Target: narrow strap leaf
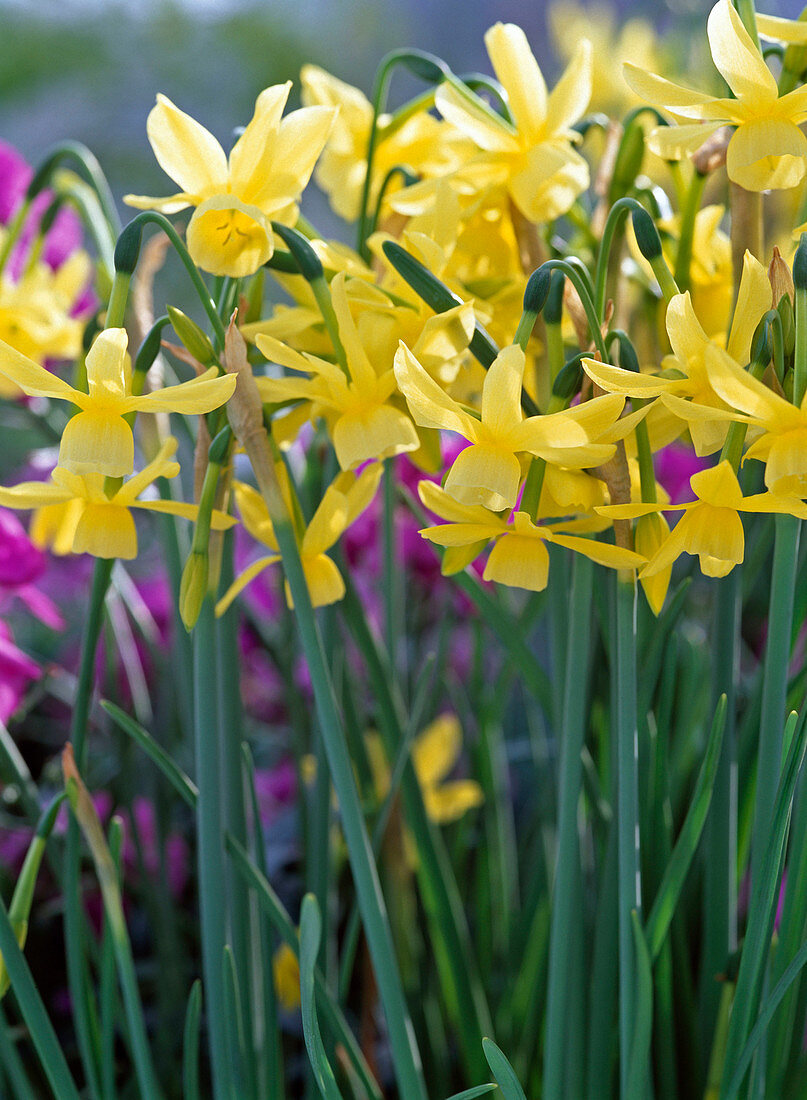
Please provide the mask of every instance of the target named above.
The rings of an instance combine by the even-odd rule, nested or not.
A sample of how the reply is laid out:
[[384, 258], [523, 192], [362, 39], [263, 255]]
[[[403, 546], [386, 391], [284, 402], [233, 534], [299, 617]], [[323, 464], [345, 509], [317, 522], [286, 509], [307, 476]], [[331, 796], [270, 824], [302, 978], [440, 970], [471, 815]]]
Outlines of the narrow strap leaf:
[[202, 989], [201, 982], [198, 978], [193, 983], [189, 997], [185, 1017], [183, 1047], [183, 1095], [186, 1100], [199, 1100], [199, 1065], [200, 1021], [202, 1005]]
[[314, 981], [314, 972], [319, 946], [321, 931], [321, 918], [316, 896], [307, 893], [302, 903], [300, 926], [300, 984], [302, 1021], [306, 1046], [317, 1083], [324, 1100], [342, 1100], [342, 1095], [338, 1087], [323, 1044], [316, 1012]]
[[502, 1092], [503, 1100], [527, 1100], [524, 1091], [509, 1061], [499, 1047], [490, 1038], [483, 1038], [482, 1044], [485, 1057], [497, 1083]]

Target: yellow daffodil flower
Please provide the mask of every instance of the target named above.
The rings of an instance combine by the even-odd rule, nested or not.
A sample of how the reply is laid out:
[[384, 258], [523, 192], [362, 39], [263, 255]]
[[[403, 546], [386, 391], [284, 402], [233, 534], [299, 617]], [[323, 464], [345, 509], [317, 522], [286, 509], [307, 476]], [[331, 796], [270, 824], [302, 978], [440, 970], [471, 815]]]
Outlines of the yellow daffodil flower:
[[[426, 813], [436, 824], [446, 824], [457, 820], [469, 810], [480, 806], [484, 799], [483, 791], [476, 781], [468, 779], [446, 780], [458, 761], [462, 750], [462, 733], [459, 720], [455, 714], [446, 712], [440, 715], [417, 735], [412, 746], [412, 762], [422, 793]], [[368, 754], [377, 796], [380, 802], [389, 792], [390, 773], [382, 745], [377, 733], [367, 737]]]
[[[137, 508], [194, 520], [199, 510], [196, 505], [166, 500], [138, 500], [139, 495], [159, 477], [174, 478], [179, 472], [179, 464], [173, 460], [177, 445], [176, 439], [169, 438], [153, 461], [118, 488], [111, 497], [106, 495], [103, 475], [92, 473], [82, 476], [57, 465], [49, 482], [25, 482], [9, 488], [0, 488], [0, 505], [16, 509], [56, 509], [39, 528], [40, 537], [47, 535], [54, 539], [57, 550], [62, 551], [67, 545], [72, 553], [88, 553], [96, 557], [130, 559], [137, 556], [137, 535], [131, 508]], [[215, 511], [210, 525], [217, 530], [227, 529], [235, 523], [234, 518]]]
[[86, 358], [88, 393], [78, 390], [0, 340], [0, 373], [11, 380], [26, 394], [68, 401], [77, 406], [81, 411], [69, 420], [61, 439], [58, 465], [75, 474], [96, 473], [112, 477], [122, 477], [132, 472], [134, 459], [134, 441], [131, 427], [124, 418], [127, 413], [136, 411], [159, 412], [205, 413], [225, 403], [234, 392], [236, 380], [232, 375], [217, 377], [214, 367], [200, 377], [178, 385], [140, 396], [133, 396], [129, 391], [126, 360], [127, 334], [122, 327], [101, 331]]
[[801, 87], [780, 97], [776, 80], [748, 33], [730, 0], [720, 0], [712, 9], [708, 21], [708, 35], [713, 61], [736, 98], [718, 98], [683, 87], [631, 64], [625, 64], [625, 76], [630, 87], [646, 101], [685, 119], [700, 120], [686, 125], [657, 128], [652, 134], [650, 144], [653, 151], [668, 159], [675, 159], [693, 151], [721, 126], [728, 124], [737, 127], [728, 144], [726, 166], [729, 178], [749, 191], [793, 188], [802, 181], [807, 171], [807, 140], [799, 127], [807, 118], [807, 87]]
[[377, 371], [352, 317], [345, 284], [345, 276], [342, 272], [331, 283], [332, 300], [341, 340], [346, 354], [347, 373], [335, 364], [310, 354], [302, 355], [271, 337], [258, 335], [255, 339], [259, 348], [268, 359], [302, 373], [304, 377], [258, 378], [257, 383], [263, 402], [304, 401], [307, 413], [312, 419], [325, 416], [338, 461], [343, 470], [352, 469], [367, 461], [416, 450], [421, 443], [409, 416], [389, 401], [397, 388], [391, 365], [385, 369], [381, 362]]
[[265, 88], [256, 101], [254, 116], [227, 157], [218, 141], [204, 127], [176, 107], [165, 95], [159, 95], [147, 121], [147, 134], [160, 166], [183, 190], [167, 198], [127, 195], [123, 201], [140, 209], [155, 209], [172, 214], [190, 206], [196, 207], [187, 228], [187, 246], [196, 265], [213, 274], [237, 278], [252, 274], [273, 255], [274, 243], [270, 220], [293, 226], [298, 216], [298, 201], [330, 132], [336, 112], [330, 107], [306, 107], [282, 117], [292, 82]]
[[568, 468], [593, 467], [607, 460], [614, 454], [613, 442], [593, 442], [614, 428], [625, 398], [613, 395], [598, 398], [565, 411], [525, 419], [520, 403], [525, 363], [525, 353], [515, 344], [502, 350], [488, 370], [484, 380], [480, 420], [443, 391], [403, 343], [395, 355], [395, 375], [416, 422], [424, 427], [444, 429], [458, 433], [473, 444], [458, 455], [445, 482], [446, 490], [461, 503], [482, 505], [495, 511], [514, 506], [521, 478], [520, 453], [528, 453]]
[[535, 525], [525, 512], [516, 512], [510, 517], [498, 515], [479, 505], [461, 504], [433, 482], [424, 481], [419, 484], [419, 495], [424, 506], [449, 522], [421, 529], [420, 534], [430, 541], [447, 549], [441, 570], [448, 575], [462, 570], [493, 541], [483, 575], [483, 579], [533, 591], [543, 591], [548, 581], [549, 559], [546, 543], [552, 542], [583, 554], [599, 564], [618, 569], [632, 569], [644, 564], [645, 558], [639, 554], [610, 544], [572, 535], [569, 531], [586, 531], [598, 526], [595, 520]]
[[[315, 171], [316, 182], [327, 195], [334, 211], [350, 223], [357, 219], [367, 166], [366, 157], [373, 116], [372, 105], [361, 91], [313, 65], [307, 64], [301, 70], [302, 101], [307, 106], [315, 105], [338, 109], [337, 117]], [[393, 166], [404, 165], [412, 167], [421, 178], [441, 177], [457, 167], [462, 157], [466, 159], [472, 147], [457, 130], [423, 110], [395, 126], [391, 115], [381, 114], [377, 121], [378, 131], [370, 193], [370, 209], [375, 206], [382, 181]], [[389, 189], [391, 194], [401, 185], [394, 178]]]
[[[17, 281], [12, 281], [5, 270], [0, 276], [0, 340], [41, 366], [47, 359], [74, 359], [81, 353], [83, 323], [70, 315], [73, 305], [87, 285], [92, 270], [88, 255], [81, 250], [74, 252], [56, 271], [40, 261], [25, 270]], [[20, 388], [4, 375], [0, 375], [0, 395], [8, 397], [21, 396]], [[6, 235], [0, 230], [0, 246]]]
[[[478, 150], [475, 156], [448, 178], [464, 194], [477, 194], [493, 187], [503, 187], [526, 219], [537, 223], [549, 221], [568, 211], [579, 194], [589, 185], [589, 170], [585, 161], [572, 146], [580, 138], [571, 128], [587, 109], [591, 93], [591, 46], [585, 39], [579, 43], [573, 59], [552, 93], [548, 94], [544, 78], [522, 29], [512, 24], [497, 23], [485, 34], [485, 42], [495, 74], [507, 93], [513, 123], [498, 115], [472, 93], [451, 82], [442, 83], [436, 92], [435, 104], [442, 116], [470, 139]], [[425, 191], [423, 183], [414, 186]]]
[[[639, 374], [588, 358], [583, 359], [583, 368], [596, 384], [607, 392], [647, 400], [662, 395], [670, 395], [677, 400], [664, 402], [664, 406], [678, 418], [678, 425], [656, 442], [661, 446], [682, 433], [684, 423], [688, 424], [696, 454], [705, 455], [718, 450], [725, 440], [728, 422], [733, 419], [726, 404], [712, 386], [706, 358], [708, 350], [719, 348], [707, 335], [695, 314], [690, 292], [673, 296], [667, 308], [666, 327], [673, 353], [662, 360], [662, 368], [668, 375]], [[736, 362], [747, 363], [754, 329], [771, 304], [771, 289], [765, 268], [747, 252], [734, 323], [728, 341], [728, 355]], [[688, 414], [684, 398], [700, 409], [714, 409], [714, 415]], [[654, 424], [653, 412], [647, 415], [649, 428]]]
[[[344, 583], [337, 567], [327, 553], [343, 533], [370, 504], [375, 494], [382, 471], [381, 464], [368, 465], [358, 477], [351, 472], [344, 472], [329, 486], [299, 542], [301, 560], [313, 607], [325, 606], [341, 600], [345, 593]], [[274, 552], [255, 561], [237, 578], [216, 606], [216, 614], [223, 614], [238, 594], [264, 569], [280, 560], [277, 541], [264, 499], [257, 491], [238, 481], [234, 486], [235, 499], [243, 524], [251, 536]], [[281, 462], [277, 467], [280, 484], [290, 506], [291, 502], [288, 473]], [[289, 607], [294, 608], [289, 587], [286, 583], [286, 597]]]
[[756, 439], [747, 450], [745, 457], [759, 459], [765, 463], [765, 483], [771, 491], [807, 497], [807, 394], [798, 407], [792, 404], [774, 392], [747, 372], [740, 369], [734, 361], [719, 349], [713, 348], [706, 359], [710, 383], [717, 394], [730, 406], [746, 414], [750, 422], [763, 430], [763, 434]]
[[706, 576], [723, 577], [744, 559], [744, 534], [739, 512], [783, 513], [807, 519], [807, 506], [795, 496], [772, 492], [743, 497], [736, 475], [728, 461], [722, 461], [717, 466], [699, 472], [690, 479], [691, 488], [696, 497], [694, 501], [676, 505], [661, 503], [638, 503], [597, 507], [597, 512], [612, 519], [630, 519], [662, 511], [683, 511], [682, 517], [640, 573], [640, 579], [653, 577], [670, 567], [683, 552], [699, 557], [701, 570]]

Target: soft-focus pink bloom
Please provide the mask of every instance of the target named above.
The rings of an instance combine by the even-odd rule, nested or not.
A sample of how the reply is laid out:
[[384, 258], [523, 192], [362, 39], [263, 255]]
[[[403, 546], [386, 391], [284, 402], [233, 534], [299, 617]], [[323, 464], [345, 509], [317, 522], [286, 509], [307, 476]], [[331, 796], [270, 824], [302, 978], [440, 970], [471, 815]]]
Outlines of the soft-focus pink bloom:
[[255, 769], [255, 786], [261, 820], [264, 825], [269, 825], [281, 812], [295, 801], [297, 794], [297, 777], [293, 762], [288, 757], [274, 767]]
[[695, 456], [691, 448], [676, 441], [657, 452], [655, 458], [655, 468], [657, 479], [669, 494], [671, 503], [676, 504], [691, 499], [690, 478], [696, 473], [711, 465], [712, 459]]
[[9, 627], [0, 619], [0, 721], [6, 723], [19, 705], [30, 682], [40, 676], [40, 667], [14, 644]]

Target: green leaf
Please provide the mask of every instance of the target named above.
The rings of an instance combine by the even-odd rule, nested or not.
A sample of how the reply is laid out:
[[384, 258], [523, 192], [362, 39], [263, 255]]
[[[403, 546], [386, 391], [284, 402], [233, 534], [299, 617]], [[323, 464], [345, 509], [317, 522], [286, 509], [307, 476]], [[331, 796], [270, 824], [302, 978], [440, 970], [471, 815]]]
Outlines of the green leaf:
[[188, 1001], [185, 1018], [183, 1048], [183, 1095], [186, 1100], [199, 1100], [199, 1063], [200, 1025], [202, 1002], [202, 991], [201, 982], [198, 978], [192, 985]]
[[342, 1100], [342, 1096], [327, 1058], [319, 1027], [316, 1011], [314, 981], [314, 974], [321, 933], [321, 917], [316, 897], [309, 893], [303, 899], [300, 922], [300, 982], [302, 1022], [306, 1046], [317, 1083], [324, 1100]]
[[495, 1083], [488, 1083], [481, 1085], [472, 1087], [459, 1093], [454, 1094], [447, 1100], [475, 1100], [475, 1098], [490, 1092], [498, 1087]]
[[699, 843], [702, 830], [706, 820], [719, 761], [727, 710], [726, 694], [720, 697], [715, 713], [705, 756], [697, 780], [691, 803], [665, 872], [646, 925], [646, 939], [652, 962], [656, 960], [666, 937], [686, 876]]
[[633, 910], [631, 915], [636, 958], [636, 1004], [635, 1023], [626, 1090], [627, 1100], [645, 1100], [649, 1069], [649, 1057], [653, 1020], [653, 981], [651, 960], [645, 935], [642, 930], [637, 911]]
[[516, 1075], [507, 1058], [497, 1045], [490, 1038], [483, 1038], [482, 1044], [485, 1057], [505, 1100], [526, 1100], [526, 1096]]

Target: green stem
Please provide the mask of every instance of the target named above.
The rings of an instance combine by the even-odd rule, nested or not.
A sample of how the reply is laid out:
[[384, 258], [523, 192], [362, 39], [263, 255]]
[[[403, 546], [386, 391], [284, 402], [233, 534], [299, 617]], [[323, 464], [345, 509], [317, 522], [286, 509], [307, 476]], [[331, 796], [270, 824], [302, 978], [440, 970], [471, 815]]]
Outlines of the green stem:
[[550, 939], [543, 1091], [544, 1100], [560, 1100], [564, 1096], [563, 1075], [565, 1060], [571, 953], [569, 930], [575, 923], [575, 882], [579, 875], [578, 806], [580, 795], [582, 768], [581, 755], [586, 727], [587, 682], [591, 640], [590, 617], [594, 563], [578, 553], [574, 558], [568, 627], [562, 725], [560, 744], [557, 844]]
[[[80, 885], [80, 833], [78, 824], [71, 814], [68, 822], [64, 861], [65, 904], [64, 923], [68, 984], [71, 992], [78, 1045], [90, 1095], [96, 1097], [100, 1095], [100, 1082], [96, 1057], [95, 1028], [87, 976], [83, 936], [84, 924]], [[87, 620], [85, 626], [79, 672], [69, 738], [73, 746], [77, 766], [82, 773], [86, 765], [86, 735], [95, 668], [95, 657], [103, 619], [104, 602], [114, 562], [110, 559], [97, 559], [94, 567]]]
[[639, 853], [638, 798], [638, 748], [636, 654], [636, 586], [632, 579], [625, 581], [618, 575], [616, 582], [616, 621], [615, 625], [617, 674], [616, 727], [617, 780], [619, 979], [620, 1095], [626, 1098], [636, 1013], [636, 971], [631, 911], [641, 914], [641, 889]]
[[755, 9], [754, 0], [733, 0], [735, 8], [740, 16], [747, 31], [757, 49], [759, 49], [759, 41]]
[[794, 382], [793, 403], [799, 407], [807, 390], [807, 289], [798, 288], [795, 293], [795, 338], [794, 361]]
[[674, 271], [674, 278], [677, 285], [682, 292], [690, 289], [690, 272], [695, 225], [701, 197], [705, 186], [706, 176], [696, 170], [687, 193], [685, 205], [681, 212], [681, 220], [678, 247]]
[[[223, 815], [224, 829], [246, 848], [247, 832], [241, 746], [243, 734], [241, 700], [237, 609], [233, 606], [217, 620], [215, 625], [218, 670], [217, 695], [219, 726], [222, 734], [220, 764], [224, 800]], [[250, 944], [250, 905], [249, 892], [233, 868], [227, 866], [227, 891], [234, 964], [237, 976], [246, 1055], [244, 1068], [247, 1084], [247, 1097], [258, 1096], [254, 1053], [256, 1048], [253, 1024], [253, 969]], [[231, 529], [223, 538], [221, 590], [226, 592], [233, 580], [233, 533]]]
[[216, 1015], [225, 1002], [223, 956], [226, 939], [225, 918], [223, 821], [220, 782], [220, 735], [217, 710], [216, 687], [219, 670], [216, 655], [216, 631], [212, 597], [209, 592], [204, 598], [193, 636], [193, 658], [194, 730], [197, 782], [199, 791], [196, 811], [199, 899], [204, 987], [208, 1024], [207, 1030], [213, 1081], [213, 1094], [216, 1100], [230, 1100], [232, 1095], [229, 1054], [226, 1029]]
[[699, 1029], [704, 1056], [712, 1047], [721, 999], [721, 987], [717, 976], [726, 972], [730, 955], [737, 949], [737, 766], [735, 718], [738, 660], [738, 645], [741, 609], [741, 572], [739, 566], [717, 584], [714, 625], [713, 705], [723, 693], [727, 699], [726, 722], [710, 808], [704, 833], [703, 949], [701, 963], [699, 1002]]
[[0, 250], [0, 274], [2, 274], [15, 243], [18, 239], [28, 213], [30, 209], [30, 200], [27, 196], [5, 228], [5, 233]]
[[295, 616], [313, 687], [318, 718], [341, 811], [343, 827], [367, 939], [386, 1016], [393, 1062], [401, 1093], [408, 1100], [425, 1100], [426, 1093], [421, 1064], [397, 966], [386, 907], [365, 824], [344, 732], [327, 666], [295, 535], [267, 450], [257, 454], [251, 452], [256, 477], [266, 501], [293, 601]]
[[578, 267], [566, 260], [556, 258], [546, 261], [541, 267], [547, 270], [561, 270], [574, 286], [582, 303], [587, 319], [592, 339], [603, 362], [608, 362], [608, 354], [603, 339], [600, 327], [599, 316], [590, 292]]
[[758, 881], [761, 870], [761, 861], [765, 854], [782, 764], [783, 732], [786, 715], [786, 699], [800, 528], [800, 520], [790, 515], [776, 515], [775, 520], [775, 540], [771, 582], [767, 638], [764, 665], [754, 820], [752, 836], [752, 890]]

